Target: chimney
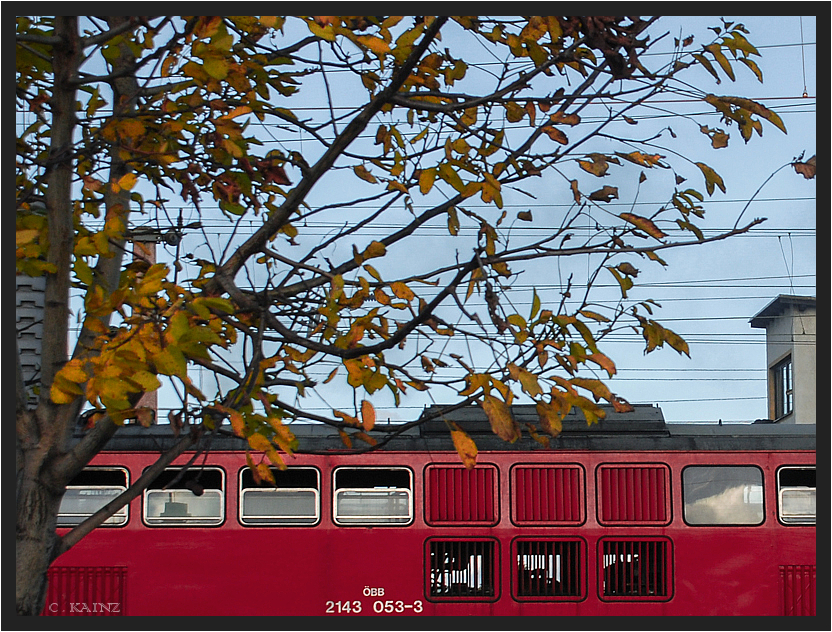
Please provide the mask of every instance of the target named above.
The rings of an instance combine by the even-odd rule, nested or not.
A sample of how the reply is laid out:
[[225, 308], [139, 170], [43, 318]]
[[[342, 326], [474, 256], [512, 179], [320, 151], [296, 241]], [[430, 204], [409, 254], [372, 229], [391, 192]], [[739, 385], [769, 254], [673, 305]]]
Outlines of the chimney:
[[816, 297], [805, 296], [779, 295], [750, 320], [751, 327], [766, 329], [766, 350], [768, 374], [768, 417], [774, 422], [786, 424], [816, 424]]
[[[133, 246], [133, 261], [141, 260], [146, 262], [151, 265], [156, 264], [156, 244], [159, 238], [157, 234], [149, 233], [139, 233], [135, 231], [130, 236]], [[150, 408], [153, 412], [153, 424], [158, 424], [158, 391], [153, 391], [142, 395], [136, 407], [145, 407]]]

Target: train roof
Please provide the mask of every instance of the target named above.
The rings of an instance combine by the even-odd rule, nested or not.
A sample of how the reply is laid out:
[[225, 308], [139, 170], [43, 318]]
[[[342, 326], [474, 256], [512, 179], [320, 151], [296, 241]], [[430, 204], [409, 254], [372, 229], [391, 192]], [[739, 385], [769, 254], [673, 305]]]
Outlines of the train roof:
[[[481, 407], [474, 405], [439, 414], [440, 406], [427, 407], [420, 416], [421, 424], [405, 429], [403, 424], [376, 424], [374, 435], [382, 444], [379, 449], [385, 451], [453, 451], [454, 447], [445, 420], [456, 423], [474, 439], [480, 452], [493, 451], [589, 450], [602, 451], [780, 450], [816, 450], [816, 425], [787, 425], [772, 423], [726, 424], [684, 424], [666, 423], [659, 407], [648, 405], [635, 405], [633, 412], [621, 413], [605, 406], [606, 417], [597, 423], [588, 425], [581, 413], [573, 409], [563, 420], [563, 431], [556, 437], [550, 439], [548, 448], [535, 441], [525, 430], [521, 439], [509, 444], [495, 436]], [[177, 440], [170, 425], [159, 425], [146, 428], [130, 424], [121, 428], [105, 447], [105, 451], [161, 451], [173, 445]], [[336, 429], [322, 424], [295, 424], [289, 426], [300, 441], [300, 452], [341, 452], [348, 451]], [[216, 450], [244, 450], [248, 443], [226, 432], [203, 437], [201, 447]], [[515, 405], [511, 407], [513, 417], [521, 425], [537, 421], [537, 416], [534, 405]]]

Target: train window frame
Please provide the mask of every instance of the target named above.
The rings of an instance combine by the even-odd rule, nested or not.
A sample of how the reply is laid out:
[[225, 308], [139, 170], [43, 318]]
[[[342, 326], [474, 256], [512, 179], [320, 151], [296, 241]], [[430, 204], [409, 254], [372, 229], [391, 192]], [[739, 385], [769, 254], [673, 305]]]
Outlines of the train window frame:
[[[710, 464], [706, 465], [694, 464], [686, 466], [682, 469], [681, 476], [682, 510], [683, 519], [685, 524], [692, 527], [762, 527], [766, 521], [766, 504], [765, 500], [766, 484], [763, 470], [757, 465], [745, 463], [727, 463], [725, 464]], [[751, 482], [744, 482], [731, 488], [727, 488], [718, 494], [724, 494], [738, 487], [742, 489], [742, 497], [745, 505], [753, 503], [746, 502], [746, 498], [759, 497], [761, 502], [753, 504], [760, 504], [760, 517], [758, 522], [720, 521], [692, 521], [689, 512], [695, 502], [704, 501], [708, 498], [715, 498], [719, 495], [706, 496], [691, 503], [688, 498], [690, 494], [688, 490], [690, 483], [685, 479], [692, 470], [719, 469], [730, 469], [743, 469], [757, 472], [759, 484]], [[707, 481], [712, 484], [715, 481]]]
[[[786, 526], [816, 526], [816, 465], [786, 465], [778, 468], [776, 472], [777, 506], [779, 522]], [[803, 493], [808, 490], [815, 500], [815, 513], [801, 513], [787, 512], [785, 508], [784, 497], [797, 493]], [[791, 484], [785, 484], [781, 477], [785, 472], [812, 471], [814, 485], [796, 485], [795, 482], [808, 482], [808, 480], [800, 481], [790, 481]]]
[[[332, 474], [332, 520], [334, 524], [344, 527], [406, 527], [413, 523], [415, 514], [414, 499], [415, 476], [410, 468], [403, 466], [340, 466], [333, 469]], [[407, 515], [400, 514], [380, 515], [346, 515], [340, 508], [340, 501], [349, 495], [360, 499], [360, 495], [366, 495], [367, 499], [375, 497], [383, 499], [386, 493], [389, 500], [393, 500], [396, 495], [406, 494], [407, 502]], [[364, 474], [373, 471], [386, 471], [398, 474], [404, 472], [408, 475], [408, 486], [404, 487], [393, 485], [379, 486], [357, 485], [349, 485], [339, 486], [338, 478], [340, 473], [351, 472]], [[396, 476], [391, 473], [391, 483]], [[399, 505], [394, 500], [390, 505]]]
[[[56, 527], [61, 528], [71, 528], [80, 524], [119, 495], [128, 489], [130, 482], [130, 473], [126, 467], [108, 466], [90, 466], [84, 468], [67, 486], [59, 508]], [[84, 491], [100, 492], [92, 495], [108, 496], [106, 500], [90, 512], [75, 512], [61, 511], [65, 504], [76, 492], [80, 497]], [[101, 526], [108, 527], [122, 527], [128, 524], [130, 515], [128, 502], [104, 522]], [[109, 484], [103, 479], [97, 484], [72, 484], [87, 478], [94, 478], [99, 474], [108, 475], [119, 474], [123, 475], [123, 485]], [[69, 493], [70, 498], [66, 498]]]
[[[143, 501], [142, 520], [147, 527], [164, 528], [168, 527], [183, 528], [218, 527], [224, 524], [226, 516], [226, 492], [227, 486], [225, 470], [218, 466], [190, 466], [177, 484], [177, 487], [165, 489], [164, 486], [176, 479], [177, 473], [170, 477], [168, 473], [181, 472], [185, 466], [169, 466], [143, 491]], [[177, 505], [175, 512], [183, 510], [178, 505], [184, 504], [193, 497], [201, 497], [209, 493], [208, 498], [218, 498], [218, 512], [204, 516], [179, 515], [161, 516], [149, 516], [150, 504], [157, 503], [156, 497], [166, 493], [169, 497], [164, 502], [165, 511], [174, 509], [173, 505]], [[219, 482], [208, 480], [200, 480], [207, 473], [212, 480], [219, 476]]]
[[438, 498], [440, 490], [433, 488], [431, 473], [440, 471], [458, 471], [462, 473], [471, 472], [464, 465], [457, 463], [431, 463], [425, 467], [423, 472], [424, 490], [423, 512], [425, 523], [431, 526], [450, 527], [483, 526], [494, 526], [500, 522], [500, 469], [492, 463], [477, 463], [472, 471], [491, 471], [491, 482], [490, 497], [491, 515], [483, 519], [442, 519], [433, 515], [432, 510], [434, 500]]
[[[599, 600], [606, 602], [667, 602], [673, 600], [675, 588], [673, 541], [669, 537], [659, 536], [629, 536], [621, 537], [611, 536], [599, 538], [597, 545], [597, 589]], [[662, 582], [665, 593], [644, 594], [625, 591], [622, 595], [607, 591], [607, 580], [611, 575], [605, 570], [613, 565], [606, 563], [608, 557], [625, 556], [630, 556], [632, 560], [631, 565], [635, 569], [635, 558], [634, 549], [627, 549], [628, 545], [638, 545], [647, 546], [649, 552], [652, 544], [665, 546], [661, 549], [656, 545], [655, 552], [663, 550], [661, 564], [662, 572], [661, 577], [657, 577], [658, 573], [654, 572], [654, 582]], [[608, 545], [616, 545], [624, 547], [623, 549], [616, 548], [613, 553], [608, 550]], [[660, 565], [652, 564], [648, 561], [648, 566], [658, 571]], [[630, 580], [633, 580], [633, 571], [630, 571]]]
[[[672, 483], [671, 468], [667, 463], [659, 462], [606, 462], [596, 465], [595, 472], [596, 518], [599, 524], [608, 527], [658, 526], [668, 526], [672, 521]], [[654, 503], [654, 508], [663, 511], [663, 517], [652, 519], [642, 519], [635, 517], [615, 518], [604, 515], [605, 509], [608, 505], [607, 500], [607, 487], [602, 481], [604, 473], [613, 470], [631, 470], [634, 477], [637, 472], [652, 470], [662, 473], [661, 479], [663, 487], [662, 500]], [[616, 505], [621, 504], [621, 497], [616, 497], [614, 501]], [[635, 506], [641, 504], [634, 498], [631, 504]]]
[[[254, 482], [251, 468], [247, 466], [240, 469], [238, 473], [238, 521], [245, 527], [312, 527], [318, 525], [321, 519], [321, 473], [318, 468], [311, 466], [291, 466], [284, 471], [288, 473], [313, 472], [315, 477], [315, 486], [291, 485], [280, 486], [283, 471], [273, 466], [269, 468], [279, 485], [273, 487], [268, 481], [259, 486]], [[251, 494], [262, 495], [276, 492], [287, 492], [291, 494], [313, 493], [314, 514], [310, 515], [280, 516], [246, 515], [245, 504], [246, 496]], [[247, 488], [245, 479], [248, 472], [252, 479], [252, 486]]]
[[[533, 463], [531, 464], [516, 464], [511, 467], [510, 474], [511, 518], [513, 524], [520, 526], [533, 526], [540, 525], [564, 527], [581, 526], [587, 522], [586, 499], [587, 490], [586, 479], [586, 471], [583, 465], [576, 463]], [[578, 476], [576, 493], [578, 506], [577, 511], [578, 519], [549, 520], [521, 519], [518, 503], [520, 490], [517, 474], [520, 470], [567, 470], [576, 471]]]
[[[588, 596], [587, 585], [588, 578], [587, 559], [587, 543], [584, 538], [577, 536], [544, 536], [521, 536], [512, 540], [510, 560], [511, 566], [511, 593], [514, 600], [520, 602], [578, 602], [586, 600]], [[576, 577], [560, 595], [554, 588], [555, 577], [561, 575], [562, 562], [554, 559], [549, 560], [545, 558], [563, 558], [563, 550], [558, 556], [558, 545], [567, 545], [566, 550], [574, 557], [573, 572]], [[527, 580], [521, 579], [521, 573], [525, 571], [544, 571], [543, 578], [546, 583], [552, 580], [552, 591], [548, 594], [524, 594], [526, 590], [523, 585]], [[543, 558], [544, 564], [537, 560], [536, 568], [527, 568], [525, 564], [521, 567], [521, 556]], [[525, 551], [521, 545], [532, 545], [531, 550]], [[528, 581], [539, 582], [540, 578], [530, 577]], [[534, 550], [535, 545], [544, 545], [543, 549]], [[553, 545], [551, 553], [545, 545]]]
[[[426, 538], [424, 546], [424, 593], [427, 600], [433, 602], [452, 603], [467, 602], [497, 602], [501, 597], [501, 569], [500, 540], [492, 537], [449, 537], [437, 536]], [[454, 568], [453, 560], [450, 565], [434, 563], [439, 554], [450, 552], [461, 558], [469, 558], [464, 568]], [[453, 577], [454, 573], [461, 574], [464, 581], [451, 583], [434, 581], [437, 574]], [[454, 592], [454, 585], [460, 594], [437, 594], [436, 586], [449, 586], [449, 592]], [[481, 576], [471, 585], [472, 577], [475, 573]], [[437, 551], [434, 545], [441, 546], [442, 550]], [[482, 558], [480, 562], [473, 562], [478, 557]]]

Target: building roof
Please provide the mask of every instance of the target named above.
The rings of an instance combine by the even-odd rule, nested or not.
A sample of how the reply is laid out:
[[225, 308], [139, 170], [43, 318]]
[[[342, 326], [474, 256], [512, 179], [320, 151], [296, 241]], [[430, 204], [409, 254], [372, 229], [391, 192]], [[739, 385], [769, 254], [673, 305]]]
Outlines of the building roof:
[[784, 295], [781, 294], [774, 299], [764, 308], [749, 321], [752, 328], [766, 328], [773, 319], [785, 312], [788, 307], [794, 306], [801, 310], [816, 307], [816, 297], [812, 296], [806, 296]]

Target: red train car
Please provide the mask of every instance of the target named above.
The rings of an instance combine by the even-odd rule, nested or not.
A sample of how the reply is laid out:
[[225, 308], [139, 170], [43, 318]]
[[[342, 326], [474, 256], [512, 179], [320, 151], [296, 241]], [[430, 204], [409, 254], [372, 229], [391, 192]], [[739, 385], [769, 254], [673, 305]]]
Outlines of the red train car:
[[[311, 615], [371, 616], [492, 615], [815, 615], [815, 427], [764, 424], [713, 426], [665, 424], [659, 408], [640, 406], [627, 416], [609, 412], [607, 419], [591, 428], [572, 414], [565, 420], [563, 433], [546, 449], [527, 438], [509, 446], [492, 436], [478, 409], [463, 409], [450, 415], [478, 441], [477, 467], [466, 471], [451, 445], [444, 422], [429, 422], [367, 455], [345, 454], [339, 438], [323, 427], [301, 427], [303, 445], [319, 453], [293, 457], [286, 472], [275, 471], [277, 486], [257, 484], [245, 463], [239, 440], [215, 436], [211, 450], [182, 471], [192, 455], [184, 455], [142, 495], [52, 565], [45, 615]], [[127, 426], [72, 484], [62, 504], [61, 529], [76, 524], [134, 481], [172, 439], [166, 427], [136, 432]], [[535, 410], [520, 406], [513, 409], [519, 422]]]

